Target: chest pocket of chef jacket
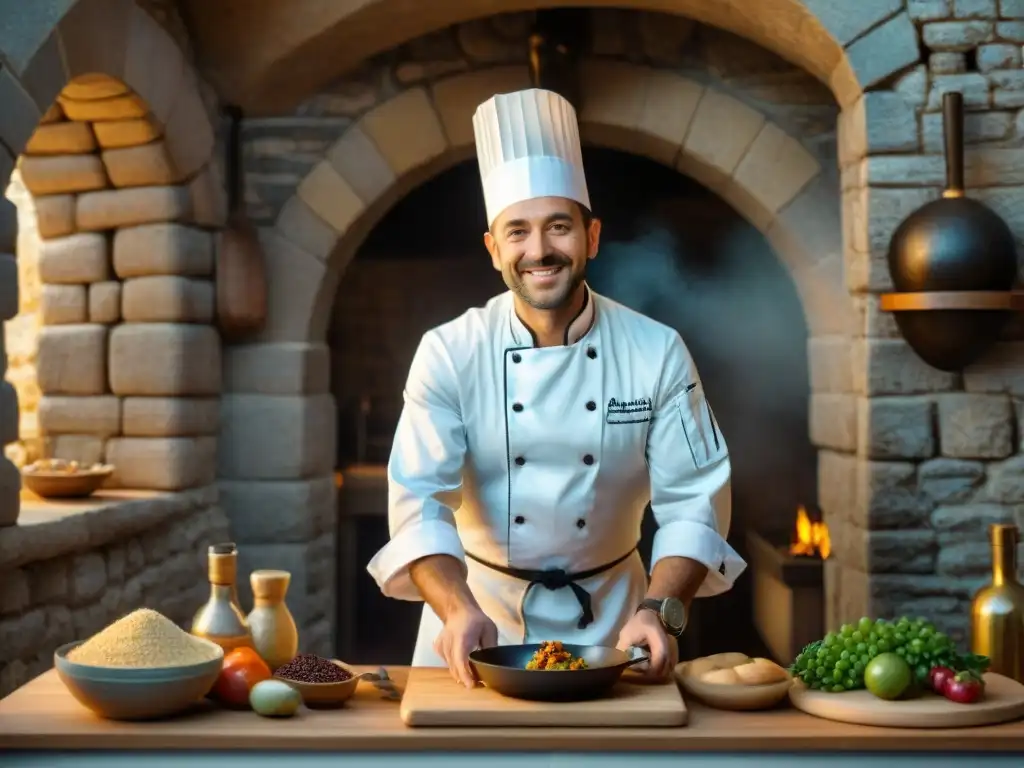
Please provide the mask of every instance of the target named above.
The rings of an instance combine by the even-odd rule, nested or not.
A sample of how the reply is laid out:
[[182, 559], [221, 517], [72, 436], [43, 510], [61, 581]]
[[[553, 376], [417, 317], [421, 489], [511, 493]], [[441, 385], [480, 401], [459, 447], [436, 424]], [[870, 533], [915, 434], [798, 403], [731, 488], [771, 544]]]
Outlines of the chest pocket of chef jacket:
[[719, 460], [726, 452], [725, 443], [704, 392], [702, 384], [698, 381], [690, 385], [674, 399], [681, 422], [696, 468], [701, 469]]

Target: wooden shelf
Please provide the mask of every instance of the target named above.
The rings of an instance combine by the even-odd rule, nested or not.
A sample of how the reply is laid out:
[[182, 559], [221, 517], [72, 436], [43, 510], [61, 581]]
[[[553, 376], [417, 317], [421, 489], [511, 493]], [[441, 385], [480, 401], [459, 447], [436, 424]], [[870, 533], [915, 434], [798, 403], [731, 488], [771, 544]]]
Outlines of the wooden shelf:
[[880, 307], [882, 311], [891, 312], [951, 310], [983, 310], [1024, 311], [1024, 291], [951, 291], [943, 292], [892, 293], [881, 294]]

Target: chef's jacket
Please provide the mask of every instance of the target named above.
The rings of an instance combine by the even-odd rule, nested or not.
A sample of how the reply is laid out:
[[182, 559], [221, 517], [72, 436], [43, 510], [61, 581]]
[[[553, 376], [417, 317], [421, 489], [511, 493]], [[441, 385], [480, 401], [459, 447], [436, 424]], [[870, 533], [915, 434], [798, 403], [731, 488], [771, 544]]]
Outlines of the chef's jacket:
[[[673, 555], [693, 559], [709, 568], [697, 597], [727, 592], [746, 564], [726, 542], [731, 514], [729, 454], [690, 354], [676, 331], [589, 290], [583, 312], [568, 328], [565, 346], [536, 347], [531, 332], [515, 312], [510, 291], [424, 334], [412, 363], [388, 469], [390, 541], [371, 560], [368, 569], [386, 596], [407, 600], [423, 600], [409, 576], [409, 564], [428, 555], [449, 555], [464, 565], [470, 590], [497, 627], [500, 644], [556, 640], [586, 644], [614, 645], [621, 627], [635, 613], [645, 594], [648, 579], [636, 548], [645, 507], [649, 500], [658, 525], [650, 564]], [[580, 629], [581, 604], [571, 588], [528, 588], [526, 580], [495, 571], [477, 560], [512, 568], [584, 572], [621, 559], [617, 565], [579, 583], [592, 596], [594, 620]], [[412, 663], [417, 666], [442, 666], [432, 645], [443, 624], [426, 604]]]

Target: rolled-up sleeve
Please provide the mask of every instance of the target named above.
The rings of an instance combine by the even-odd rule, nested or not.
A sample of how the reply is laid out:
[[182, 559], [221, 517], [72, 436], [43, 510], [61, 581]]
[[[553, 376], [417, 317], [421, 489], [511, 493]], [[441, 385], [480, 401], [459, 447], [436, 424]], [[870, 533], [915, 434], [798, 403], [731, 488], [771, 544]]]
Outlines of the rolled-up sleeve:
[[728, 449], [706, 397], [693, 360], [678, 334], [673, 334], [665, 358], [656, 407], [648, 435], [647, 454], [651, 485], [651, 505], [658, 527], [654, 538], [651, 565], [666, 557], [684, 557], [700, 562], [708, 568], [708, 575], [696, 594], [699, 598], [727, 592], [747, 565], [727, 542], [731, 518], [731, 467]]
[[390, 541], [373, 557], [367, 568], [386, 597], [407, 600], [423, 600], [409, 576], [409, 565], [417, 560], [432, 555], [450, 555], [465, 564], [465, 553], [456, 528], [454, 511], [460, 505], [463, 464], [467, 447], [459, 402], [457, 376], [450, 355], [434, 332], [427, 332], [414, 355], [404, 394], [404, 406], [399, 421], [388, 466], [388, 494]]

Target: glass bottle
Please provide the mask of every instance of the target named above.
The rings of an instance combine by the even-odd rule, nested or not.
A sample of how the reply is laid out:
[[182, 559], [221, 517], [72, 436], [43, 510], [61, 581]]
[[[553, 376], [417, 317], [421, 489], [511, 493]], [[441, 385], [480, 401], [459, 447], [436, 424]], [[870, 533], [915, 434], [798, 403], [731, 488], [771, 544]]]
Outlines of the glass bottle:
[[1019, 531], [1015, 525], [995, 524], [990, 527], [992, 555], [992, 583], [979, 590], [973, 599], [971, 613], [972, 653], [987, 656], [991, 661], [990, 671], [1024, 682], [1024, 587], [1017, 579], [1017, 547], [1019, 540]]
[[223, 647], [226, 653], [238, 647], [253, 645], [250, 629], [238, 603], [237, 590], [237, 546], [233, 543], [211, 545], [208, 551], [208, 576], [211, 587], [210, 598], [197, 612], [193, 620], [191, 633], [212, 641]]
[[251, 573], [250, 580], [255, 604], [247, 619], [252, 635], [255, 649], [273, 671], [289, 662], [296, 656], [298, 649], [298, 633], [296, 623], [285, 602], [291, 576], [289, 572], [280, 570], [256, 570]]

